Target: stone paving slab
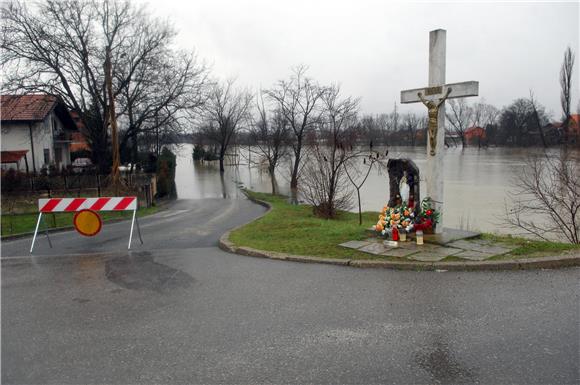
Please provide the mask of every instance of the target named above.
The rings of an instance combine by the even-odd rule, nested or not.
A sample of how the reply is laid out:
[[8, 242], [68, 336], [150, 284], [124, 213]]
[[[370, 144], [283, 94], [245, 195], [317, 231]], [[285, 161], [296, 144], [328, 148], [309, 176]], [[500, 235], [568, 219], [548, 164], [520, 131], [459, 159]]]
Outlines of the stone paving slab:
[[489, 243], [488, 241], [482, 240], [469, 241], [463, 240], [459, 240], [450, 243], [446, 246], [454, 247], [463, 248], [461, 249], [476, 251], [493, 255], [499, 255], [507, 253], [516, 248], [516, 246], [503, 244], [499, 245], [496, 243]]
[[453, 256], [456, 257], [473, 261], [482, 261], [487, 259], [498, 254], [479, 252], [481, 251], [469, 250], [465, 250]]
[[439, 248], [443, 247], [438, 245], [425, 243], [422, 245], [417, 245], [416, 241], [409, 241], [407, 242], [399, 242], [399, 243], [398, 247], [416, 251], [425, 251]]
[[396, 247], [390, 247], [392, 248], [385, 247], [385, 251], [380, 255], [388, 256], [404, 258], [418, 252], [418, 250], [413, 250], [404, 248]]
[[455, 248], [443, 247], [437, 247], [429, 250], [419, 252], [419, 253], [409, 256], [409, 259], [417, 260], [422, 261], [428, 261], [432, 262], [439, 261], [445, 258], [445, 257], [455, 255], [465, 250]]
[[360, 251], [376, 255], [382, 255], [385, 251], [385, 246], [381, 243], [371, 243], [358, 249]]
[[480, 233], [463, 230], [447, 228], [443, 228], [443, 232], [439, 234], [424, 234], [424, 238], [425, 242], [437, 244], [442, 245], [446, 245], [449, 243], [457, 240], [473, 238], [479, 236]]
[[370, 242], [366, 241], [349, 241], [338, 245], [340, 246], [353, 249], [358, 249], [362, 247], [366, 246], [370, 244]]

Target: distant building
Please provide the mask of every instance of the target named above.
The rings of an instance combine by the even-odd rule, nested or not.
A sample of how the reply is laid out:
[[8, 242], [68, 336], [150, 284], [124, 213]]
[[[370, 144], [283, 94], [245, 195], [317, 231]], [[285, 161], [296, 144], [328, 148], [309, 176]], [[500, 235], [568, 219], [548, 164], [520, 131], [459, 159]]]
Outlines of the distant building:
[[71, 134], [79, 131], [65, 104], [55, 96], [43, 94], [32, 94], [30, 95], [0, 95], [1, 131], [1, 159], [2, 169], [14, 168], [23, 171], [38, 172], [44, 167], [53, 165], [60, 169], [71, 164], [70, 153]]
[[570, 141], [574, 143], [580, 143], [580, 114], [572, 114], [568, 129], [568, 136]]
[[[580, 143], [580, 114], [571, 114], [570, 117], [570, 121], [568, 125], [568, 141], [571, 143]], [[546, 135], [551, 138], [556, 138], [556, 143], [562, 142], [566, 136], [563, 126], [563, 120], [558, 122], [548, 123], [544, 128]]]
[[71, 115], [77, 127], [78, 131], [71, 134], [71, 142], [70, 149], [71, 153], [73, 152], [87, 150], [85, 151], [90, 151], [90, 148], [86, 140], [86, 136], [87, 134], [85, 126], [81, 119], [79, 115], [76, 111], [71, 111]]
[[475, 144], [480, 145], [484, 143], [485, 143], [486, 137], [486, 131], [484, 128], [477, 126], [473, 126], [465, 130], [465, 138], [468, 144], [472, 145]]

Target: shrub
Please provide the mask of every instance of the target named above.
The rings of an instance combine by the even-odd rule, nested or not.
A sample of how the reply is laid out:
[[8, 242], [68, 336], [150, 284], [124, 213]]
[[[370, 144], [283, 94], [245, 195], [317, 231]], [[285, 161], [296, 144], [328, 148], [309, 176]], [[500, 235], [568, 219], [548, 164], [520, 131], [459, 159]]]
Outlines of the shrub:
[[159, 157], [157, 165], [157, 197], [167, 197], [176, 198], [175, 176], [176, 157], [168, 148], [164, 148]]

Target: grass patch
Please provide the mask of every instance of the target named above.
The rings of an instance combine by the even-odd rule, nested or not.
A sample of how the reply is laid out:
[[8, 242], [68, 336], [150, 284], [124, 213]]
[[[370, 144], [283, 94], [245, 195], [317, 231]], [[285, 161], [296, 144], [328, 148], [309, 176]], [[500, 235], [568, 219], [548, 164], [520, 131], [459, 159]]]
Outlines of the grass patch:
[[532, 257], [551, 256], [563, 253], [563, 252], [573, 250], [580, 250], [580, 245], [576, 244], [546, 241], [534, 240], [524, 238], [485, 233], [481, 235], [481, 239], [489, 240], [499, 244], [505, 244], [517, 247], [509, 253], [492, 257], [488, 260], [494, 260], [517, 259]]
[[353, 240], [363, 240], [369, 237], [364, 230], [375, 224], [378, 219], [378, 213], [370, 212], [363, 213], [363, 224], [359, 226], [358, 213], [341, 212], [338, 218], [333, 220], [322, 219], [314, 216], [311, 206], [303, 205], [293, 205], [288, 202], [286, 197], [248, 191], [244, 191], [251, 197], [267, 202], [272, 205], [272, 211], [263, 217], [231, 233], [230, 240], [236, 245], [249, 247], [257, 249], [299, 255], [304, 255], [327, 258], [401, 260], [394, 257], [381, 257], [337, 246], [341, 243]]
[[[369, 237], [365, 230], [375, 224], [378, 218], [378, 212], [363, 212], [363, 225], [358, 225], [358, 213], [340, 212], [339, 217], [333, 220], [322, 219], [314, 216], [311, 206], [290, 204], [287, 197], [255, 192], [246, 190], [245, 193], [252, 198], [268, 202], [272, 207], [272, 211], [257, 220], [234, 231], [230, 235], [230, 241], [237, 245], [261, 250], [326, 258], [353, 259], [372, 259], [400, 261], [405, 259], [396, 257], [378, 256], [337, 246], [341, 243], [354, 240], [363, 240]], [[540, 241], [489, 234], [482, 234], [481, 238], [502, 244], [518, 246], [511, 253], [490, 258], [490, 260], [513, 259], [554, 255], [573, 249], [580, 249], [580, 245]], [[457, 257], [449, 256], [443, 261], [453, 261], [470, 262]]]
[[[33, 232], [35, 228], [38, 217], [38, 213], [29, 213], [27, 214], [2, 215], [1, 220], [1, 235], [4, 236]], [[43, 217], [44, 222], [48, 228], [71, 227], [74, 213], [55, 213], [53, 214], [44, 214]], [[111, 212], [99, 212], [99, 214], [104, 222], [116, 219], [129, 219], [133, 216], [131, 211]], [[142, 208], [137, 211], [137, 216], [140, 217], [152, 214], [160, 210], [159, 206], [154, 206], [147, 208]], [[41, 222], [40, 229], [44, 230], [43, 224]]]

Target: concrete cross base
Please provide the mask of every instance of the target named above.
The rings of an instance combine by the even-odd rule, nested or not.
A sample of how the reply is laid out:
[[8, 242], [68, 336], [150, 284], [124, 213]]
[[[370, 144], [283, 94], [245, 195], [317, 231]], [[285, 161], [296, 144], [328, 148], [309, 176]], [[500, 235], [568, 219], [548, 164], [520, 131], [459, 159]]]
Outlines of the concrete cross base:
[[[442, 232], [438, 234], [424, 234], [424, 242], [429, 243], [443, 245], [456, 241], [469, 239], [476, 238], [481, 235], [481, 233], [463, 230], [448, 228], [443, 228]], [[379, 235], [373, 227], [365, 229], [365, 233], [371, 237], [379, 237]], [[414, 232], [408, 235], [411, 240], [415, 241], [416, 237]]]
[[424, 239], [425, 243], [421, 245], [416, 244], [415, 236], [408, 237], [408, 242], [395, 242], [385, 241], [374, 232], [375, 236], [362, 241], [351, 241], [343, 243], [340, 246], [379, 256], [400, 258], [413, 261], [434, 262], [440, 261], [448, 257], [472, 261], [482, 261], [497, 255], [502, 255], [511, 251], [516, 246], [492, 242], [487, 240], [475, 239], [480, 233], [444, 228], [442, 234], [427, 234]]
[[[441, 233], [431, 234], [424, 234], [424, 241], [430, 243], [442, 245], [445, 245], [451, 242], [466, 239], [475, 238], [481, 235], [481, 233], [474, 232], [463, 230], [448, 228], [443, 228], [443, 231]], [[414, 234], [412, 234], [412, 238], [414, 239]]]

